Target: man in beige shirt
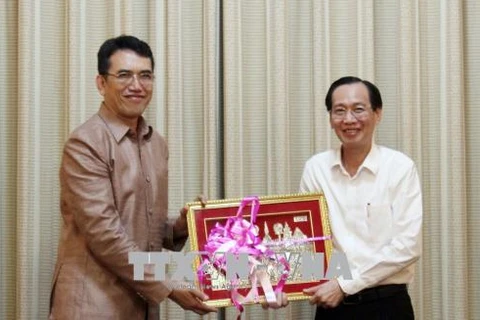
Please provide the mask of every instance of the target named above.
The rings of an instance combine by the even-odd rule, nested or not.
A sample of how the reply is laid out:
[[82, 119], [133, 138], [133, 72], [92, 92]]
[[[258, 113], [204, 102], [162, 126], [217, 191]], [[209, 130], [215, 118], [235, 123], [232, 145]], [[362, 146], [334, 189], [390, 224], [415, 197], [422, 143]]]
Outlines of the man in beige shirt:
[[[209, 297], [195, 289], [182, 289], [167, 281], [133, 281], [133, 265], [128, 262], [128, 252], [141, 251], [160, 251], [164, 248], [178, 251], [182, 248], [188, 235], [185, 209], [176, 221], [169, 221], [167, 216], [168, 164], [168, 150], [166, 141], [152, 127], [147, 125], [142, 115], [151, 100], [154, 78], [154, 58], [148, 44], [132, 36], [121, 36], [105, 41], [98, 53], [98, 75], [96, 79], [97, 88], [104, 99], [98, 113], [76, 129], [70, 136], [65, 145], [60, 173], [61, 187], [61, 212], [63, 221], [51, 296], [51, 319], [158, 319], [158, 304], [167, 297], [185, 309], [203, 314], [217, 310], [203, 303]], [[154, 279], [150, 268], [145, 268], [144, 279]]]

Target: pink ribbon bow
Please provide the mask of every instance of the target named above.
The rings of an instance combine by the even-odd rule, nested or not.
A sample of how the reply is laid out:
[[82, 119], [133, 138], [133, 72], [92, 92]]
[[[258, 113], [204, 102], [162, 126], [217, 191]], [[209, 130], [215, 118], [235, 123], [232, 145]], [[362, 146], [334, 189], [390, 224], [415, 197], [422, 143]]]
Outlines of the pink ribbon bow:
[[[264, 271], [256, 267], [261, 264], [262, 257], [270, 259], [276, 259], [274, 252], [261, 243], [262, 242], [255, 227], [255, 223], [260, 204], [258, 197], [254, 196], [244, 197], [241, 203], [235, 217], [230, 217], [224, 225], [217, 223], [210, 233], [204, 249], [211, 256], [215, 257], [214, 266], [220, 273], [226, 275], [226, 253], [231, 253], [236, 254], [245, 253], [249, 255], [249, 264], [250, 268], [249, 277], [251, 284], [251, 289], [245, 297], [238, 292], [238, 288], [240, 281], [238, 278], [230, 281], [230, 290], [231, 300], [241, 314], [244, 311], [243, 304], [251, 302], [258, 302], [258, 283], [262, 287], [266, 300], [270, 303], [276, 303], [276, 294], [282, 291], [289, 274], [290, 268], [289, 264], [284, 257], [276, 258], [284, 267], [280, 278], [274, 290], [265, 269]], [[199, 267], [197, 271], [198, 277], [201, 283], [205, 285], [204, 266], [210, 262], [209, 258], [204, 258], [203, 262]], [[251, 206], [251, 213], [250, 222], [242, 218], [244, 209], [249, 203]]]
[[[267, 302], [275, 304], [277, 301], [276, 297], [279, 292], [282, 292], [290, 271], [290, 265], [284, 256], [276, 257], [275, 253], [269, 247], [281, 245], [288, 246], [293, 244], [314, 241], [325, 240], [330, 238], [330, 236], [316, 237], [294, 240], [293, 239], [280, 241], [273, 244], [262, 243], [255, 224], [260, 204], [258, 197], [254, 196], [250, 196], [244, 198], [241, 202], [238, 210], [236, 216], [228, 218], [224, 226], [217, 222], [214, 228], [211, 230], [204, 249], [208, 254], [198, 268], [197, 273], [200, 283], [204, 286], [206, 281], [204, 273], [205, 268], [210, 262], [209, 257], [214, 257], [213, 266], [221, 274], [226, 275], [226, 253], [231, 253], [235, 254], [246, 253], [249, 257], [249, 268], [250, 266], [249, 279], [252, 287], [246, 296], [241, 295], [238, 291], [240, 279], [230, 280], [230, 295], [233, 303], [239, 312], [239, 318], [244, 310], [243, 304], [251, 302], [258, 302], [258, 283], [262, 287]], [[265, 270], [257, 267], [262, 264], [262, 260], [272, 260], [277, 261], [284, 267], [277, 285], [273, 288], [269, 276]], [[250, 204], [251, 209], [250, 222], [242, 218], [244, 208]]]

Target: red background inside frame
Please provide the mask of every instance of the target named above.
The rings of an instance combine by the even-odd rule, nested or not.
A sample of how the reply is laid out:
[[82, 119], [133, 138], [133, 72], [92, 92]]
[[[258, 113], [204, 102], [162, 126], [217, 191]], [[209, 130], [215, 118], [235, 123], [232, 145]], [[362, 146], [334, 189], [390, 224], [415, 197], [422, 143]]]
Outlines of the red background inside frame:
[[[319, 200], [306, 200], [304, 201], [299, 201], [265, 204], [261, 204], [258, 211], [256, 223], [259, 227], [260, 238], [264, 238], [264, 221], [267, 221], [272, 239], [276, 239], [277, 235], [275, 235], [273, 228], [273, 224], [279, 222], [283, 224], [287, 221], [293, 233], [297, 226], [307, 237], [319, 237], [324, 236], [323, 231], [323, 227], [320, 212], [321, 209]], [[224, 225], [229, 217], [235, 216], [239, 207], [232, 207], [210, 208], [202, 208], [195, 210], [195, 221], [198, 240], [198, 250], [203, 251], [208, 235], [205, 231], [206, 228], [208, 234], [217, 222]], [[202, 289], [210, 298], [214, 300], [231, 298], [229, 290], [211, 290], [209, 280], [207, 280], [205, 288]], [[283, 291], [287, 293], [299, 293], [304, 289], [326, 281], [322, 280], [316, 282], [285, 284]], [[315, 241], [314, 246], [315, 252], [325, 252], [325, 241]], [[243, 218], [250, 220], [251, 206], [247, 205], [243, 211]], [[294, 222], [294, 216], [305, 216], [306, 214], [309, 218], [307, 222]], [[239, 294], [246, 295], [250, 288], [239, 289]], [[264, 295], [263, 290], [259, 286], [259, 294]], [[325, 266], [327, 266], [326, 256], [325, 254]]]

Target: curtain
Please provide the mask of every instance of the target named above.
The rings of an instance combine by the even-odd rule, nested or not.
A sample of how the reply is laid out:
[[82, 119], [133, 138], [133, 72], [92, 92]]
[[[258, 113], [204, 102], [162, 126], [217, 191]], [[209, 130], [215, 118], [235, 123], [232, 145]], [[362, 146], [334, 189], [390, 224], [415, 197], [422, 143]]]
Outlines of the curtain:
[[[351, 0], [327, 1], [299, 0], [112, 0], [104, 1], [82, 0], [0, 0], [0, 319], [45, 319], [48, 315], [50, 287], [60, 228], [58, 171], [63, 144], [71, 131], [97, 111], [101, 100], [95, 86], [97, 49], [105, 39], [126, 33], [135, 35], [151, 44], [156, 60], [155, 94], [144, 116], [168, 140], [170, 149], [169, 190], [170, 214], [175, 217], [183, 205], [203, 193], [210, 199], [237, 198], [252, 194], [265, 195], [296, 193], [305, 161], [313, 154], [339, 144], [330, 128], [323, 98], [331, 82], [344, 75], [355, 75], [372, 81], [380, 88], [384, 102], [384, 116], [377, 131], [376, 142], [399, 150], [414, 158], [421, 177], [424, 202], [423, 253], [417, 265], [416, 278], [410, 289], [417, 319], [474, 319], [480, 317], [480, 276], [476, 270], [480, 257], [476, 245], [480, 240], [480, 181], [479, 110], [475, 93], [480, 77], [480, 5], [474, 0], [395, 0], [391, 1]], [[245, 319], [270, 318], [313, 319], [314, 309], [305, 302], [292, 302], [286, 309], [265, 311], [257, 306], [247, 306]], [[195, 314], [183, 311], [173, 303], [166, 301], [161, 304], [161, 317], [165, 319], [199, 319]], [[210, 314], [206, 319], [235, 319], [236, 309], [228, 308], [219, 316]]]
[[[471, 90], [478, 79], [478, 41], [475, 37], [478, 27], [479, 5], [473, 1], [244, 1], [226, 0], [225, 5], [225, 18], [229, 23], [225, 28], [225, 92], [226, 160], [225, 178], [227, 196], [296, 192], [305, 160], [313, 154], [339, 144], [329, 128], [323, 100], [330, 83], [344, 75], [352, 75], [371, 80], [379, 86], [384, 99], [384, 117], [376, 135], [376, 142], [397, 149], [411, 156], [417, 164], [421, 176], [424, 198], [423, 255], [418, 264], [416, 279], [410, 289], [417, 317], [421, 319], [471, 319], [479, 316], [478, 297], [480, 284], [474, 267], [480, 256], [475, 250], [479, 227], [475, 209], [479, 206], [476, 157], [478, 153], [474, 121], [479, 119]], [[287, 317], [302, 318], [305, 308], [292, 304], [286, 312]]]

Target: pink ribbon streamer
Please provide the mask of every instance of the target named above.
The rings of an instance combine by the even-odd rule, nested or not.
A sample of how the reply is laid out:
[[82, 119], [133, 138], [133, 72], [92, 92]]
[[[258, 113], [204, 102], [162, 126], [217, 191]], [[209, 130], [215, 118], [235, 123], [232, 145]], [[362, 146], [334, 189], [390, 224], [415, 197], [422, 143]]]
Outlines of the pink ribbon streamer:
[[[267, 302], [272, 303], [276, 303], [276, 297], [277, 293], [282, 292], [290, 271], [290, 267], [288, 261], [283, 257], [276, 258], [274, 252], [268, 247], [272, 246], [263, 244], [255, 228], [255, 224], [260, 203], [258, 197], [254, 196], [250, 196], [244, 198], [241, 202], [238, 210], [236, 216], [228, 218], [224, 226], [217, 222], [210, 233], [207, 242], [204, 247], [204, 251], [208, 252], [209, 256], [215, 257], [213, 264], [218, 272], [226, 275], [226, 253], [231, 253], [236, 254], [245, 253], [249, 255], [250, 268], [249, 277], [251, 284], [251, 289], [245, 297], [238, 292], [238, 287], [240, 283], [240, 279], [230, 280], [230, 290], [231, 300], [239, 312], [239, 318], [244, 309], [243, 304], [251, 302], [258, 302], [258, 283], [263, 288]], [[268, 275], [265, 270], [257, 269], [262, 257], [277, 260], [284, 268], [277, 285], [273, 288]], [[206, 281], [204, 273], [205, 266], [211, 262], [208, 257], [204, 257], [202, 262], [197, 270], [197, 275], [201, 284], [204, 285]], [[330, 237], [315, 237], [306, 239], [281, 241], [283, 245], [328, 239]], [[242, 218], [244, 208], [250, 204], [251, 208], [250, 222]]]

